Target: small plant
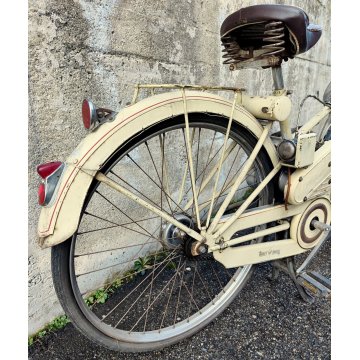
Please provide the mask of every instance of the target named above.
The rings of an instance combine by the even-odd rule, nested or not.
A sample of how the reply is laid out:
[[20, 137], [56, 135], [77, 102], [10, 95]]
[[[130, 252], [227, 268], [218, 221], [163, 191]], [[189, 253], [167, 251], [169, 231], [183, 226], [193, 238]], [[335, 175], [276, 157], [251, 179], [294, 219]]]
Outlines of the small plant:
[[124, 283], [124, 280], [120, 278], [116, 278], [108, 289], [108, 293], [113, 294], [116, 290], [117, 289], [121, 287]]
[[96, 291], [88, 297], [85, 300], [86, 304], [89, 306], [94, 304], [97, 303], [103, 304], [107, 300], [109, 296], [107, 292], [102, 288]]
[[126, 271], [123, 276], [123, 279], [126, 281], [124, 282], [129, 282], [133, 280], [135, 278], [136, 274], [135, 270], [133, 269], [129, 269], [131, 270]]
[[152, 256], [154, 260], [154, 261], [159, 262], [160, 262], [166, 258], [169, 254], [169, 251], [167, 250], [164, 250], [160, 251], [160, 252], [153, 255]]
[[176, 267], [177, 267], [175, 262], [172, 261], [168, 263], [166, 267], [169, 269], [176, 269]]
[[28, 337], [28, 346], [30, 346], [36, 341], [42, 338], [47, 334], [52, 331], [61, 329], [62, 328], [71, 321], [65, 316], [67, 315], [61, 315], [53, 320], [43, 328], [36, 333], [35, 335], [31, 336]]
[[55, 330], [63, 328], [64, 326], [70, 322], [70, 321], [65, 314], [54, 319], [48, 326], [48, 330]]
[[134, 263], [134, 268], [135, 272], [140, 272], [142, 276], [143, 274], [144, 276], [146, 269], [152, 268], [151, 267], [151, 265], [153, 261], [153, 258], [150, 256], [147, 256], [143, 257], [139, 257]]

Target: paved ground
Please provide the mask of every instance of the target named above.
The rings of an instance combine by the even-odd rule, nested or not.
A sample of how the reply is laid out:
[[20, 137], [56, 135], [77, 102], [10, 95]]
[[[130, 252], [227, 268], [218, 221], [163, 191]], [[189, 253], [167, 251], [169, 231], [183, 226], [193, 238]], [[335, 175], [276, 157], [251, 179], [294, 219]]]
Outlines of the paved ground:
[[[42, 359], [47, 360], [64, 359], [123, 359], [127, 360], [168, 359], [279, 359], [330, 359], [330, 298], [317, 300], [314, 305], [306, 305], [299, 297], [290, 279], [282, 273], [276, 282], [270, 282], [267, 278], [271, 268], [268, 264], [262, 264], [257, 267], [253, 276], [241, 293], [229, 307], [217, 319], [196, 335], [174, 346], [153, 353], [133, 354], [118, 353], [104, 349], [92, 343], [76, 331], [70, 323], [63, 329], [47, 336], [39, 341], [35, 342], [29, 349], [29, 359]], [[314, 267], [326, 276], [330, 276], [330, 256], [331, 248], [329, 240], [322, 250]]]

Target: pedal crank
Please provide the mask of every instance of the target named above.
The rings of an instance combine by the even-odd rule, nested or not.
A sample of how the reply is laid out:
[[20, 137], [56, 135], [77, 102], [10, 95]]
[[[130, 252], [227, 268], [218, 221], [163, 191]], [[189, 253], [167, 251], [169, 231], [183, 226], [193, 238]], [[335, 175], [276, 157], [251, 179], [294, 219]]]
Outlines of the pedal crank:
[[316, 297], [326, 297], [330, 294], [331, 290], [331, 281], [327, 278], [320, 274], [314, 271], [310, 272], [303, 272], [297, 276], [297, 282], [304, 288]]

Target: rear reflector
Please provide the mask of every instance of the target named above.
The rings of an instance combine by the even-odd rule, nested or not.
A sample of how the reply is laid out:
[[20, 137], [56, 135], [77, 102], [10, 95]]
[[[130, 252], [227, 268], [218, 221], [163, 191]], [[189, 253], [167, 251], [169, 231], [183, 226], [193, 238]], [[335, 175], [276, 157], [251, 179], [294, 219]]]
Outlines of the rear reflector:
[[97, 116], [96, 109], [95, 105], [89, 100], [85, 99], [82, 104], [82, 115], [84, 127], [88, 130], [92, 129], [95, 125], [97, 120]]
[[37, 166], [37, 171], [41, 178], [45, 179], [50, 175], [56, 171], [62, 164], [62, 162], [56, 161], [57, 162], [53, 162], [42, 164]]

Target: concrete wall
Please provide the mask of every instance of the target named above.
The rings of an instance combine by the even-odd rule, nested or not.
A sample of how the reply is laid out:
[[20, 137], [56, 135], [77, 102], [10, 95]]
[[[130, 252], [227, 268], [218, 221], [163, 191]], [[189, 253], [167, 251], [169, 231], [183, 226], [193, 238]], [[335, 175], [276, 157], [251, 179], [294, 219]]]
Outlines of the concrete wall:
[[[92, 98], [96, 104], [118, 110], [131, 100], [133, 85], [137, 83], [182, 83], [220, 85], [244, 87], [254, 94], [262, 95], [271, 90], [271, 70], [246, 70], [232, 73], [222, 64], [219, 31], [222, 22], [226, 16], [240, 8], [258, 3], [284, 3], [301, 7], [308, 13], [311, 21], [323, 25], [324, 34], [315, 48], [284, 65], [285, 83], [288, 89], [293, 89], [294, 108], [292, 118], [296, 118], [299, 103], [306, 94], [322, 94], [330, 78], [330, 0], [302, 1], [234, 1], [222, 0], [202, 1], [188, 0], [184, 1], [96, 0], [29, 0], [29, 211], [29, 333], [33, 333], [62, 312], [52, 285], [49, 248], [41, 251], [37, 245], [36, 227], [40, 209], [37, 205], [37, 193], [38, 179], [35, 169], [37, 164], [53, 160], [63, 160], [86, 134], [81, 121], [81, 103], [84, 97]], [[310, 101], [303, 111], [304, 118], [317, 110], [317, 106]]]

